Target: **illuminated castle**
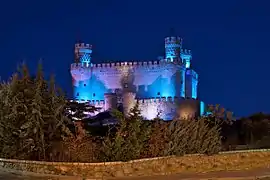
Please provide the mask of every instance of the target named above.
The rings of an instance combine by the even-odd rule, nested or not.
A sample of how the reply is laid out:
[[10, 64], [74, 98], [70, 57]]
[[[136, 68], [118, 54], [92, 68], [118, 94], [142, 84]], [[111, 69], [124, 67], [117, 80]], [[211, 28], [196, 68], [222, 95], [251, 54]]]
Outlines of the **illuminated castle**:
[[192, 116], [198, 116], [204, 114], [204, 103], [197, 99], [198, 74], [191, 68], [191, 64], [192, 56], [191, 51], [182, 48], [182, 39], [179, 37], [165, 37], [165, 57], [155, 61], [135, 62], [137, 61], [123, 62], [115, 62], [96, 64], [92, 62], [92, 45], [81, 43], [75, 44], [75, 63], [71, 64], [71, 72], [73, 83], [74, 99], [80, 102], [88, 101], [92, 104], [100, 108], [104, 111], [110, 110], [116, 108], [122, 107], [124, 114], [128, 114], [129, 111], [137, 102], [145, 119], [152, 119], [158, 116], [166, 120], [170, 120], [177, 116], [183, 117]]

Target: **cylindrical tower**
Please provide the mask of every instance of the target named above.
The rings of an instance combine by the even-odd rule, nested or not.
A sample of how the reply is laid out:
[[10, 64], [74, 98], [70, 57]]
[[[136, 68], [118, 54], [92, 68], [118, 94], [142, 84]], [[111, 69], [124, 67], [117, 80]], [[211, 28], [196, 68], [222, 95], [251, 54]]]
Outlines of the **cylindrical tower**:
[[116, 93], [106, 93], [104, 94], [105, 104], [105, 111], [115, 109], [117, 109], [117, 97]]
[[136, 105], [136, 101], [135, 98], [136, 94], [132, 92], [124, 92], [123, 95], [123, 112], [125, 116], [128, 116], [129, 113], [132, 108]]
[[198, 99], [197, 98], [197, 94], [198, 78], [198, 74], [193, 70], [192, 69], [188, 69], [186, 72], [186, 87], [185, 85], [186, 93], [186, 98]]
[[165, 40], [165, 59], [168, 61], [174, 61], [176, 58], [176, 60], [180, 59], [180, 51], [182, 47], [182, 39], [179, 37], [175, 37], [171, 36], [173, 37], [166, 37]]
[[71, 68], [70, 70], [72, 77], [74, 99], [79, 100], [86, 100], [84, 101], [90, 100], [90, 86], [91, 68], [90, 66], [91, 60], [92, 46], [88, 44], [80, 43], [79, 44], [75, 44], [75, 63], [71, 64]]
[[78, 63], [84, 63], [88, 65], [91, 63], [92, 47], [92, 45], [88, 44], [81, 43], [77, 43], [76, 45], [75, 43], [75, 62]]

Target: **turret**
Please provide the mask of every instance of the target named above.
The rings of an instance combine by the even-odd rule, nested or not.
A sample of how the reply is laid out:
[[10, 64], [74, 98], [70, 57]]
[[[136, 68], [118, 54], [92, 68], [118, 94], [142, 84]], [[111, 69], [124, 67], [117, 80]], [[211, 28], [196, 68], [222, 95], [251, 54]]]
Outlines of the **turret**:
[[191, 50], [183, 49], [181, 49], [181, 51], [180, 56], [182, 60], [182, 63], [184, 63], [186, 67], [186, 68], [190, 68], [191, 64], [192, 54], [191, 55]]
[[176, 60], [177, 62], [180, 58], [180, 51], [182, 47], [182, 40], [181, 38], [176, 36], [177, 37], [171, 36], [173, 37], [166, 37], [165, 40], [165, 58], [167, 61], [171, 61], [172, 62]]
[[80, 43], [79, 44], [75, 44], [75, 63], [71, 64], [71, 70], [70, 70], [72, 77], [73, 87], [74, 99], [79, 100], [91, 100], [90, 96], [89, 98], [90, 80], [89, 82], [91, 75], [91, 66], [90, 68], [92, 50], [92, 46], [88, 44]]
[[81, 43], [77, 43], [76, 45], [75, 43], [75, 63], [83, 63], [87, 64], [87, 66], [91, 63], [92, 47], [92, 45], [88, 44]]
[[187, 69], [186, 72], [186, 87], [185, 85], [186, 93], [186, 98], [190, 98], [197, 99], [197, 91], [198, 79], [198, 75], [195, 71], [191, 69]]

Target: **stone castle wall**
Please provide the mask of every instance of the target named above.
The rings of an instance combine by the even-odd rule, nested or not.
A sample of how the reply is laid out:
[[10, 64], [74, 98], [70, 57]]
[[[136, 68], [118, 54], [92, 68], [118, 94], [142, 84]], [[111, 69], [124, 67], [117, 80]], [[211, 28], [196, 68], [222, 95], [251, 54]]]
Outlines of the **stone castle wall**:
[[[174, 97], [163, 97], [159, 98], [141, 99], [136, 99], [134, 93], [124, 93], [123, 98], [123, 104], [124, 114], [128, 114], [129, 110], [134, 107], [135, 103], [138, 103], [139, 108], [143, 117], [148, 120], [152, 120], [152, 119], [157, 117], [157, 116], [163, 119], [164, 120], [171, 120], [175, 118], [175, 117], [184, 118], [189, 118], [196, 117], [200, 115], [201, 111], [205, 110], [200, 108], [201, 101], [200, 101], [196, 99], [189, 99]], [[112, 104], [106, 105], [106, 101], [92, 100], [94, 101], [89, 101], [90, 104], [96, 107], [97, 107], [101, 108], [100, 112], [107, 110], [109, 110], [105, 107], [110, 107], [115, 108], [117, 104]], [[115, 97], [113, 97], [114, 101], [112, 102], [116, 103]], [[108, 103], [111, 103], [112, 101], [108, 101]]]
[[[75, 63], [71, 65], [71, 73], [73, 74], [73, 78], [78, 79], [82, 81], [75, 80], [73, 84], [75, 88], [74, 96], [79, 99], [92, 100], [104, 100], [104, 93], [110, 93], [127, 88], [131, 92], [135, 92], [138, 99], [166, 96], [166, 97], [171, 96], [185, 97], [185, 68], [181, 64], [164, 62], [162, 61], [152, 61], [150, 62], [137, 62], [92, 64], [89, 67], [85, 64], [77, 64]], [[88, 79], [84, 78], [89, 75]], [[84, 68], [85, 70], [85, 75], [84, 72]]]
[[165, 157], [159, 158], [143, 159], [126, 162], [117, 162], [95, 163], [77, 163], [53, 162], [31, 161], [20, 160], [0, 159], [0, 167], [23, 171], [26, 172], [32, 172], [44, 174], [76, 176], [85, 179], [103, 179], [129, 176], [144, 176], [163, 175], [175, 173], [201, 173], [217, 171], [228, 171], [243, 170], [263, 168], [267, 168], [270, 164], [270, 152], [267, 150], [254, 150], [230, 152], [226, 152], [211, 156], [195, 154], [193, 155], [188, 155], [181, 157]]
[[161, 98], [156, 98], [150, 99], [138, 100], [139, 108], [140, 109], [143, 116], [147, 119], [152, 119], [158, 116], [164, 120], [171, 120], [175, 118], [175, 117], [184, 118], [191, 118], [199, 116], [204, 109], [200, 109], [200, 107], [201, 101], [200, 101], [196, 99], [188, 99], [173, 97], [175, 98], [169, 97], [167, 98], [165, 97]]

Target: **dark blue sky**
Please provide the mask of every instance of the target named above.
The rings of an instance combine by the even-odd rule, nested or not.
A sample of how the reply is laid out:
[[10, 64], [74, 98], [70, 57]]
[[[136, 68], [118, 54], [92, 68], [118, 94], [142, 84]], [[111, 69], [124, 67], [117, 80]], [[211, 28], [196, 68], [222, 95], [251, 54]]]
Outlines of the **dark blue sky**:
[[79, 35], [84, 42], [93, 44], [93, 62], [99, 62], [103, 60], [155, 60], [157, 56], [163, 53], [164, 44], [164, 37], [169, 34], [171, 28], [175, 28], [175, 33], [183, 37], [185, 47], [192, 49], [193, 55], [193, 67], [199, 74], [200, 81], [199, 88], [199, 96], [207, 103], [219, 103], [235, 112], [237, 116], [247, 115], [260, 111], [269, 112], [270, 93], [269, 72], [270, 60], [269, 56], [270, 48], [270, 1], [238, 0], [229, 0], [223, 1], [211, 0], [101, 0], [11, 0], [0, 2], [0, 49], [1, 59], [0, 74], [4, 80], [9, 77], [20, 61], [25, 60], [34, 72], [39, 58], [44, 58], [43, 63], [46, 74], [55, 73], [59, 84], [67, 91], [71, 93], [71, 79], [68, 68], [73, 61], [73, 46]]

